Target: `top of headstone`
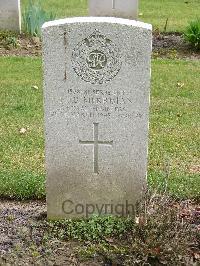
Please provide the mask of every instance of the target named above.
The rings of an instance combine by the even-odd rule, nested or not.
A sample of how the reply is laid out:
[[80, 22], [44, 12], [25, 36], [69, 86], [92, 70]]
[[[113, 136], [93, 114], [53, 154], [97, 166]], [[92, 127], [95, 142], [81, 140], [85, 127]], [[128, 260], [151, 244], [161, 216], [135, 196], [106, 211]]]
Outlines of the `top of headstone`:
[[49, 27], [57, 26], [66, 24], [81, 23], [107, 23], [116, 24], [114, 23], [130, 26], [147, 29], [148, 30], [152, 30], [152, 26], [153, 25], [142, 22], [134, 20], [125, 19], [121, 18], [109, 17], [75, 17], [71, 18], [68, 18], [51, 21], [44, 23], [42, 27], [43, 29]]
[[111, 17], [116, 17], [128, 19], [137, 19], [138, 15], [138, 4], [139, 0], [89, 0], [89, 14], [90, 16]]
[[21, 17], [20, 4], [20, 0], [0, 0], [0, 29], [7, 30], [15, 31], [17, 32], [21, 32]]

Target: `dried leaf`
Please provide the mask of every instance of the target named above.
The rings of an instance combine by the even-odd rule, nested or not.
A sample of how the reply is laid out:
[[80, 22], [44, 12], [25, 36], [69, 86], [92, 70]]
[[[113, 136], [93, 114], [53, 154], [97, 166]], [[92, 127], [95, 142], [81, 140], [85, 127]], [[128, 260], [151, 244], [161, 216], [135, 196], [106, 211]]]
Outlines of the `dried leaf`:
[[39, 89], [39, 87], [35, 85], [31, 87], [34, 89], [37, 90]]
[[114, 243], [114, 240], [111, 238], [106, 238], [106, 241], [110, 243]]
[[200, 253], [194, 253], [194, 257], [197, 261], [198, 260], [200, 259]]
[[177, 86], [180, 88], [184, 87], [185, 84], [183, 82], [179, 82], [178, 81]]
[[27, 130], [26, 128], [22, 128], [19, 130], [20, 134], [24, 134], [28, 131]]
[[140, 218], [139, 217], [135, 217], [135, 223], [138, 224], [139, 224]]

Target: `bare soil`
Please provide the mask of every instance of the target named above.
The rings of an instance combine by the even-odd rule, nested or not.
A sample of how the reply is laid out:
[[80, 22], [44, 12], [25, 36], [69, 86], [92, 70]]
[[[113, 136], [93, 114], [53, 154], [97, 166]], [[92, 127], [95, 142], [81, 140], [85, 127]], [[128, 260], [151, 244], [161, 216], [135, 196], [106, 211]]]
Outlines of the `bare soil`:
[[[112, 261], [108, 261], [106, 257], [98, 256], [94, 257], [88, 261], [83, 261], [77, 254], [77, 248], [84, 248], [85, 242], [67, 241], [62, 241], [56, 238], [51, 235], [47, 234], [46, 226], [47, 214], [46, 205], [44, 201], [32, 201], [22, 202], [2, 200], [0, 203], [0, 265], [4, 266], [17, 265], [17, 266], [32, 265], [51, 266], [49, 265], [94, 266], [100, 265], [109, 266], [119, 266], [124, 264], [116, 264]], [[200, 232], [200, 206], [189, 201], [186, 201], [179, 203], [178, 209], [180, 209], [179, 214], [183, 220], [187, 220], [192, 226], [197, 228]], [[200, 246], [197, 245], [198, 241], [197, 240], [196, 244], [192, 243], [190, 245], [190, 254], [194, 263], [188, 265], [198, 266], [200, 262]], [[164, 265], [162, 264], [149, 264], [152, 265]]]
[[[182, 35], [178, 33], [170, 33], [162, 34], [155, 31], [153, 35], [153, 58], [164, 58], [179, 59], [184, 58], [182, 59], [199, 60], [200, 58], [200, 51], [196, 51], [191, 48], [185, 41]], [[41, 56], [42, 52], [42, 47], [40, 39], [36, 37], [29, 37], [21, 33], [16, 39], [16, 48], [12, 45], [4, 45], [0, 44], [0, 56]]]
[[183, 36], [179, 33], [170, 33], [162, 34], [158, 32], [154, 32], [153, 37], [153, 57], [155, 58], [159, 57], [163, 58], [176, 59], [182, 59], [199, 60], [200, 58], [200, 51], [195, 50], [184, 40]]
[[76, 249], [80, 244], [74, 241], [64, 242], [52, 237], [49, 238], [45, 233], [44, 221], [46, 220], [46, 206], [45, 202], [39, 201], [20, 202], [12, 201], [1, 201], [0, 204], [0, 265], [2, 266], [6, 265], [7, 266], [14, 265], [18, 266], [31, 265], [61, 265], [80, 266], [84, 265], [85, 266], [89, 265], [93, 266], [105, 264], [100, 260], [81, 263], [76, 255]]
[[21, 34], [16, 38], [16, 42], [15, 45], [9, 44], [7, 46], [6, 41], [4, 43], [0, 44], [0, 56], [41, 56], [42, 52], [42, 48], [41, 40], [37, 37], [29, 37], [23, 34]]

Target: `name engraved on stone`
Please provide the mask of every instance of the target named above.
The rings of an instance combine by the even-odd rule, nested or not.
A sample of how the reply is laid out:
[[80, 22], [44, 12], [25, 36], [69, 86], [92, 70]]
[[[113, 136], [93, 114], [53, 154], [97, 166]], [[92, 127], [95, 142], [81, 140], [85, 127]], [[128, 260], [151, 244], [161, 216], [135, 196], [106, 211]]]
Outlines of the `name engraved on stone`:
[[97, 174], [99, 173], [99, 145], [106, 145], [111, 146], [113, 145], [113, 141], [100, 141], [99, 138], [99, 127], [98, 129], [99, 123], [94, 123], [93, 126], [93, 130], [94, 140], [90, 141], [85, 141], [79, 140], [79, 143], [83, 145], [93, 145], [93, 161], [94, 173]]
[[122, 56], [118, 47], [108, 38], [102, 34], [96, 29], [91, 35], [83, 40], [79, 43], [77, 45], [74, 49], [72, 53], [71, 62], [72, 60], [72, 66], [76, 74], [83, 80], [92, 84], [101, 84], [106, 83], [110, 81], [115, 77], [116, 77], [121, 68], [122, 64]]

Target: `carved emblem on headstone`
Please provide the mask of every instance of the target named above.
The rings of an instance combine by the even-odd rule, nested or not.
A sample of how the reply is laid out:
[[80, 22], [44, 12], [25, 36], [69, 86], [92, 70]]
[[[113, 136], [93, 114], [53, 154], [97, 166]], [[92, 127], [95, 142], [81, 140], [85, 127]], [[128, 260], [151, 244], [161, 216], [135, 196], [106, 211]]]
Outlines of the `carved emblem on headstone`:
[[72, 53], [72, 64], [73, 68], [77, 75], [81, 77], [85, 81], [94, 84], [102, 84], [108, 82], [114, 78], [118, 73], [121, 68], [122, 62], [121, 55], [119, 50], [117, 46], [109, 39], [105, 36], [101, 34], [98, 30], [94, 30], [96, 31], [88, 37], [81, 41], [75, 48]]

